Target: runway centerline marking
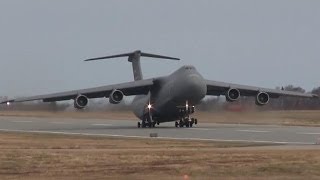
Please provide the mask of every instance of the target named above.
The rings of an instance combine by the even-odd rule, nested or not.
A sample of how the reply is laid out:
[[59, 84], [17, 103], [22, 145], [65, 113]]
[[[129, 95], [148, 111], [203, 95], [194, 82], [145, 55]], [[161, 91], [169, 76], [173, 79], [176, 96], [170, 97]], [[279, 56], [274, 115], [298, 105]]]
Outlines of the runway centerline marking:
[[93, 126], [112, 126], [112, 124], [90, 124]]
[[298, 133], [296, 134], [307, 135], [320, 135], [320, 131], [319, 133], [313, 133], [309, 132], [311, 133], [307, 132], [301, 132], [303, 133]]
[[235, 131], [241, 132], [245, 132], [258, 133], [269, 133], [270, 131], [256, 130], [237, 130]]
[[12, 121], [10, 122], [19, 123], [32, 123], [34, 121], [30, 121], [24, 120], [26, 121], [20, 120], [22, 121], [15, 120], [17, 121]]

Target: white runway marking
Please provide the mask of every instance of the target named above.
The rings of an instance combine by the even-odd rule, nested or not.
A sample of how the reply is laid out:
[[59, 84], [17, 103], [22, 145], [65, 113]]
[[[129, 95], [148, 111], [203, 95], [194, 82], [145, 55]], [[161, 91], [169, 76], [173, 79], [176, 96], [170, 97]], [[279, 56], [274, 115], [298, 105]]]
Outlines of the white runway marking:
[[112, 124], [90, 124], [93, 126], [112, 126]]
[[241, 132], [245, 132], [258, 133], [269, 133], [270, 131], [254, 130], [237, 130], [235, 131]]
[[258, 140], [243, 140], [235, 139], [237, 140], [227, 139], [216, 139], [196, 138], [182, 138], [164, 137], [160, 137], [154, 138], [146, 136], [135, 136], [125, 135], [105, 134], [83, 133], [76, 133], [66, 132], [60, 131], [62, 132], [56, 131], [36, 131], [18, 130], [4, 129], [0, 129], [0, 131], [7, 132], [12, 132], [29, 133], [33, 133], [50, 134], [54, 134], [73, 135], [77, 135], [92, 136], [111, 137], [115, 137], [132, 138], [151, 139], [158, 139], [177, 140], [186, 140], [203, 141], [207, 141], [226, 142], [240, 142], [259, 143], [264, 143], [279, 144], [283, 144], [302, 145], [315, 145], [315, 143], [309, 142], [296, 142], [282, 141], [278, 141]]
[[63, 122], [49, 122], [52, 124], [71, 124], [73, 123]]
[[309, 135], [320, 135], [320, 133], [314, 133], [302, 132], [303, 133], [298, 133], [296, 134]]
[[190, 129], [186, 128], [188, 130], [201, 130], [206, 131], [210, 130], [214, 130], [216, 129], [212, 129], [202, 128], [188, 128]]
[[32, 123], [34, 121], [12, 121], [10, 122], [21, 123]]

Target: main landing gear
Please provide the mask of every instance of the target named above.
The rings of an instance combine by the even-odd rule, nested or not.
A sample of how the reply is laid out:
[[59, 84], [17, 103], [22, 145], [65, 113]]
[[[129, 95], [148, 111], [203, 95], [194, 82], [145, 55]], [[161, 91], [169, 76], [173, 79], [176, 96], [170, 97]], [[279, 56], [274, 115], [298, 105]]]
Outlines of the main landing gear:
[[188, 127], [193, 127], [194, 123], [196, 125], [198, 124], [198, 120], [189, 116], [195, 112], [195, 108], [194, 106], [190, 106], [188, 105], [188, 101], [186, 101], [186, 103], [185, 107], [183, 107], [179, 108], [180, 118], [180, 120], [175, 122], [175, 127], [181, 127], [179, 128], [185, 127], [190, 128]]
[[137, 125], [138, 128], [144, 128], [148, 127], [150, 128], [154, 128], [157, 123], [159, 126], [159, 122], [154, 121], [152, 115], [152, 111], [151, 113], [152, 106], [150, 102], [149, 102], [147, 106], [146, 104], [147, 113], [145, 114], [143, 119], [142, 122], [138, 122]]
[[145, 121], [139, 122], [137, 123], [137, 127], [140, 128], [144, 128], [149, 127], [150, 128], [154, 128], [156, 124], [160, 124], [154, 121], [147, 121], [143, 120]]
[[188, 118], [184, 118], [180, 120], [175, 122], [175, 127], [178, 127], [176, 128], [181, 127], [179, 128], [185, 127], [190, 128], [188, 127], [193, 127], [193, 125], [197, 125], [198, 124], [198, 120], [196, 118], [186, 117]]
[[143, 122], [138, 122], [137, 125], [138, 128], [144, 128], [148, 127], [150, 128], [154, 128], [156, 124], [159, 125], [159, 122], [153, 120], [151, 113], [147, 113], [149, 114], [146, 114], [143, 120], [141, 121]]

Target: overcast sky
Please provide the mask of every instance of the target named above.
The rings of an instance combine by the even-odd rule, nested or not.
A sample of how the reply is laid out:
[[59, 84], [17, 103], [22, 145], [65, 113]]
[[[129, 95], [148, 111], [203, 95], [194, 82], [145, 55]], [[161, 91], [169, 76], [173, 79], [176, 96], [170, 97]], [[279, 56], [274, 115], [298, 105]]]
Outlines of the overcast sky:
[[0, 0], [0, 95], [17, 96], [32, 95], [105, 85], [133, 80], [131, 64], [124, 58], [98, 62], [83, 62], [84, 59], [93, 57], [133, 51], [138, 49], [147, 52], [179, 57], [182, 61], [155, 60], [144, 58], [142, 62], [142, 67], [145, 78], [166, 75], [172, 72], [184, 64], [193, 64], [206, 79], [273, 88], [279, 86], [290, 84], [303, 87], [308, 90], [320, 85], [320, 1], [314, 0], [267, 0], [263, 1], [227, 0], [216, 1], [212, 0], [64, 0]]

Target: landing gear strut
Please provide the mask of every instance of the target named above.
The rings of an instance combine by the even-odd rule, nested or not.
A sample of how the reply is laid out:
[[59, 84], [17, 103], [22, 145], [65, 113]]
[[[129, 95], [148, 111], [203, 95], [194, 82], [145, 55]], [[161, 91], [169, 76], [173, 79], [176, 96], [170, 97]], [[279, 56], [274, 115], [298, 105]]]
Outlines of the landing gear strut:
[[146, 105], [146, 110], [147, 110], [142, 121], [142, 123], [138, 122], [138, 128], [142, 127], [143, 128], [149, 127], [150, 128], [154, 128], [157, 123], [159, 126], [159, 122], [153, 120], [152, 113], [151, 114], [152, 106], [150, 102]]
[[175, 127], [185, 127], [190, 128], [188, 127], [193, 127], [194, 123], [196, 125], [198, 124], [198, 120], [189, 116], [195, 112], [195, 107], [193, 106], [189, 106], [188, 101], [186, 101], [186, 103], [185, 107], [183, 107], [179, 108], [180, 118], [180, 120], [175, 122]]
[[146, 115], [144, 119], [141, 123], [139, 122], [138, 121], [138, 126], [136, 127], [141, 128], [139, 127], [144, 128], [148, 127], [150, 128], [154, 128], [157, 123], [159, 126], [159, 122], [157, 122], [153, 120], [151, 115]]
[[193, 127], [194, 123], [196, 125], [198, 122], [196, 118], [192, 118], [188, 117], [189, 118], [184, 118], [180, 120], [175, 122], [175, 127], [185, 127], [190, 128], [188, 127]]
[[141, 127], [141, 123], [139, 121], [137, 124], [138, 129], [139, 128]]

